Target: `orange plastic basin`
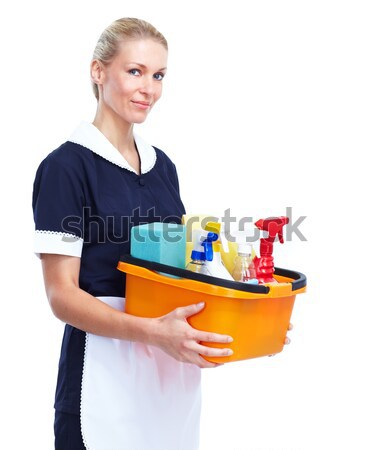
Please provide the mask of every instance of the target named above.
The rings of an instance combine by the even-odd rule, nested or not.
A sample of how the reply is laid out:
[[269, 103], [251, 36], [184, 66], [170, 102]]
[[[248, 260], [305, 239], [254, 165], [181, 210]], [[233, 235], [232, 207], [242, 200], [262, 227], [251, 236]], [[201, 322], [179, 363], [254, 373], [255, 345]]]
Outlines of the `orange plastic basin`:
[[[205, 275], [195, 274], [186, 270], [138, 259], [125, 255], [118, 264], [118, 269], [126, 273], [126, 313], [142, 317], [160, 317], [179, 307], [201, 302], [205, 302], [205, 308], [197, 314], [188, 318], [188, 322], [196, 329], [230, 335], [234, 340], [229, 344], [206, 343], [209, 347], [231, 348], [233, 352], [232, 356], [220, 357], [206, 357], [207, 360], [214, 362], [228, 362], [264, 356], [278, 353], [282, 351], [294, 304], [296, 295], [306, 290], [306, 277], [300, 273], [276, 268], [274, 277], [280, 282], [271, 286], [255, 285], [223, 280]], [[162, 274], [167, 272], [171, 277]]]

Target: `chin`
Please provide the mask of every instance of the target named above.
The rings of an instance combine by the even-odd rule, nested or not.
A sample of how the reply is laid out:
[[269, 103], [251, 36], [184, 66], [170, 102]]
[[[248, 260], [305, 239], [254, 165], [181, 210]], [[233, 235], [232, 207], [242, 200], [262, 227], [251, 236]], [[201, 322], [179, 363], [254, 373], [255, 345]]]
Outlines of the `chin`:
[[132, 123], [140, 124], [144, 122], [147, 118], [147, 114], [145, 115], [137, 116], [132, 118]]

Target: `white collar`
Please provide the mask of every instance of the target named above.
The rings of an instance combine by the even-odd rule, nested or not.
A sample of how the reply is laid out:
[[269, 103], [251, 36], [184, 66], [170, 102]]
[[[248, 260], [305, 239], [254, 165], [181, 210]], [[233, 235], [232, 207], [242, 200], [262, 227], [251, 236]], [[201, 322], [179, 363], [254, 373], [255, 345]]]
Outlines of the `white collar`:
[[[136, 173], [136, 172], [121, 154], [110, 142], [102, 132], [92, 124], [84, 121], [77, 127], [69, 138], [68, 141], [84, 146], [108, 161], [132, 172]], [[140, 156], [142, 174], [149, 172], [154, 167], [156, 160], [156, 153], [153, 147], [144, 141], [141, 137], [134, 133], [134, 138], [138, 152]]]

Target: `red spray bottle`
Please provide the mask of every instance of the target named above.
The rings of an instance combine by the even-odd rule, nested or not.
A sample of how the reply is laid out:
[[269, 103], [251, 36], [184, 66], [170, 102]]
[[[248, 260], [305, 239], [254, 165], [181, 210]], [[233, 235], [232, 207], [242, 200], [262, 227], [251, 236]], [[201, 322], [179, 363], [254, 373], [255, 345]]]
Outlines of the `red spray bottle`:
[[284, 225], [290, 222], [288, 217], [280, 216], [282, 217], [274, 217], [266, 219], [261, 219], [254, 223], [259, 230], [267, 231], [269, 237], [260, 239], [260, 257], [255, 257], [254, 262], [256, 270], [256, 275], [260, 284], [271, 283], [276, 283], [276, 281], [273, 277], [274, 269], [274, 262], [272, 254], [273, 252], [273, 244], [277, 235], [281, 244], [284, 242], [282, 230]]

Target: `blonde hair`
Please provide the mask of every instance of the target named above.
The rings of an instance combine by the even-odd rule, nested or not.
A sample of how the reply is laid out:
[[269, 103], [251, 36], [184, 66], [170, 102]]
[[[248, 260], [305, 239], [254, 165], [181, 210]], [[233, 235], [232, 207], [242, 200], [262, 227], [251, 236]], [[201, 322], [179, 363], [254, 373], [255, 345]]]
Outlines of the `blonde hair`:
[[[99, 38], [94, 51], [92, 59], [100, 60], [104, 64], [109, 64], [114, 58], [119, 50], [119, 46], [124, 40], [145, 39], [151, 39], [163, 45], [166, 50], [168, 50], [168, 43], [164, 36], [152, 25], [146, 21], [135, 18], [122, 18], [115, 21], [105, 29]], [[97, 100], [99, 100], [99, 93], [97, 83], [92, 82], [93, 91]]]

